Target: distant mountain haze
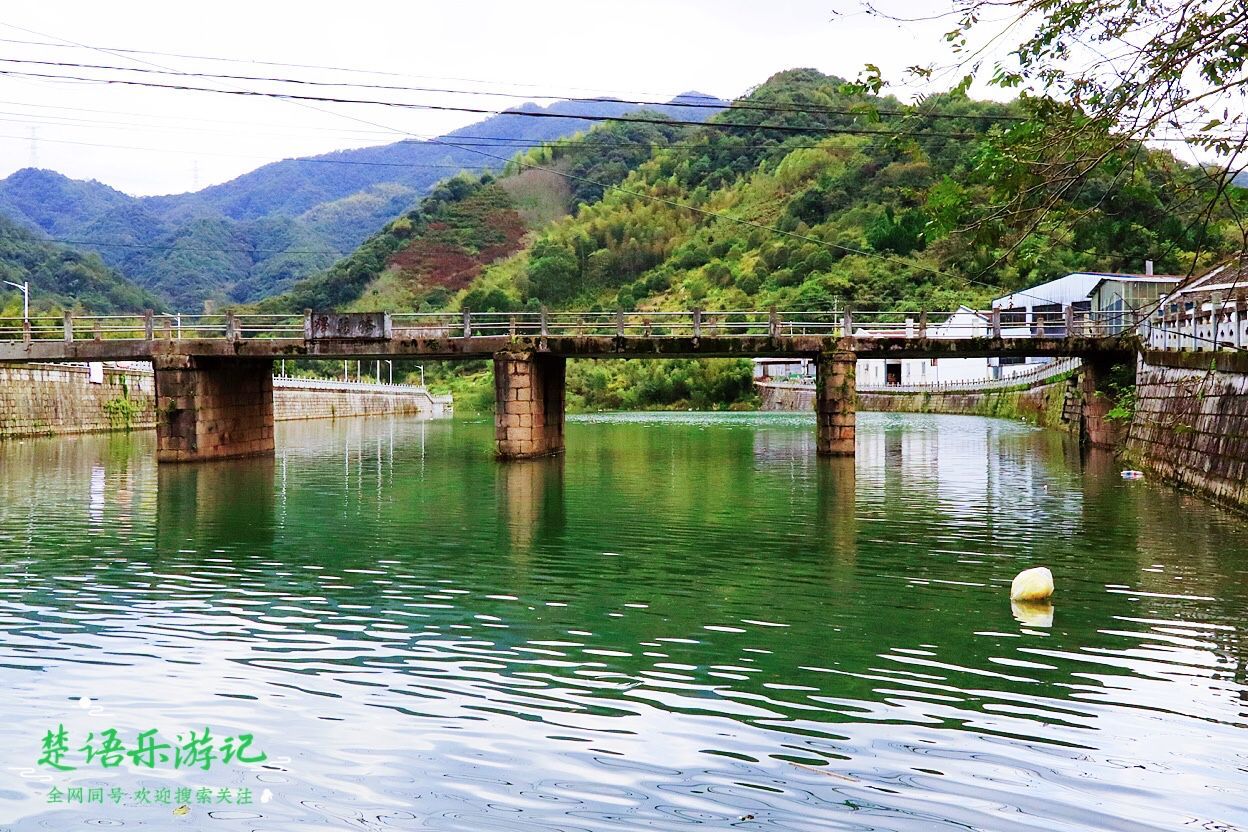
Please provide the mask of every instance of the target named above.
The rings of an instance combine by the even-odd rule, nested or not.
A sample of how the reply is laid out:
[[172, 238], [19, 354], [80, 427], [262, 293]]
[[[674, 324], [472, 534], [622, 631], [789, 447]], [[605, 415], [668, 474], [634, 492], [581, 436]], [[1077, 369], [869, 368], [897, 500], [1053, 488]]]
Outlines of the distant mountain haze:
[[[529, 102], [512, 112], [545, 112], [562, 117], [533, 118], [506, 112], [429, 141], [408, 139], [381, 146], [346, 150], [268, 164], [227, 182], [190, 193], [135, 198], [96, 181], [75, 180], [49, 170], [23, 169], [0, 181], [0, 213], [28, 228], [78, 249], [96, 251], [104, 262], [174, 309], [198, 311], [208, 302], [223, 304], [254, 301], [283, 292], [297, 280], [325, 269], [418, 201], [432, 186], [462, 170], [474, 174], [490, 168], [501, 169], [505, 160], [531, 147], [588, 129], [593, 123], [570, 115], [617, 116], [638, 110], [636, 105], [610, 100], [588, 102], [562, 101], [543, 107]], [[687, 93], [654, 110], [671, 119], [702, 121], [718, 112], [713, 108], [688, 104], [727, 103], [698, 93]]]

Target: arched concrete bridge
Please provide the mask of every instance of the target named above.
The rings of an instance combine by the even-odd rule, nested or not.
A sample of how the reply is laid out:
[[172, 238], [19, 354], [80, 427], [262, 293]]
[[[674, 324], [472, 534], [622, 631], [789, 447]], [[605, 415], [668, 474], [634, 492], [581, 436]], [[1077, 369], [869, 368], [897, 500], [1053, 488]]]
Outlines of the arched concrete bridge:
[[824, 455], [853, 455], [855, 435], [855, 362], [860, 358], [900, 357], [1077, 356], [1084, 359], [1086, 382], [1094, 388], [1109, 365], [1133, 357], [1139, 346], [1133, 326], [1070, 309], [1032, 326], [1013, 326], [998, 313], [887, 313], [667, 312], [470, 314], [312, 313], [301, 315], [167, 315], [71, 317], [0, 320], [0, 362], [151, 360], [156, 380], [159, 461], [189, 461], [273, 453], [272, 361], [291, 358], [468, 360], [493, 359], [495, 371], [497, 455], [507, 459], [547, 455], [563, 451], [565, 363], [568, 358], [803, 357], [817, 360], [817, 450]]

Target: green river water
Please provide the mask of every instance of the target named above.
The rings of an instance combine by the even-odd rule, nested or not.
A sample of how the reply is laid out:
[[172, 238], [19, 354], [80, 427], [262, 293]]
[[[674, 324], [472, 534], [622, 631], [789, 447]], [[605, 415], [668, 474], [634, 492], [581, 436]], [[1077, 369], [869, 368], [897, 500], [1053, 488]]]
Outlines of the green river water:
[[[157, 467], [151, 433], [5, 442], [0, 451], [0, 830], [174, 829], [237, 830], [1095, 830], [1248, 829], [1248, 521], [1156, 483], [1123, 481], [1112, 457], [1082, 453], [1066, 437], [1003, 421], [967, 417], [861, 414], [856, 460], [817, 460], [811, 418], [802, 414], [610, 414], [569, 420], [565, 458], [501, 465], [491, 458], [492, 423], [376, 419], [279, 425], [276, 459]], [[1053, 568], [1057, 589], [1052, 610], [1012, 610], [1007, 588], [1017, 571], [1040, 563]], [[209, 727], [217, 758], [195, 757], [172, 747]], [[129, 756], [149, 730], [166, 760]], [[124, 747], [110, 760], [104, 736]]]

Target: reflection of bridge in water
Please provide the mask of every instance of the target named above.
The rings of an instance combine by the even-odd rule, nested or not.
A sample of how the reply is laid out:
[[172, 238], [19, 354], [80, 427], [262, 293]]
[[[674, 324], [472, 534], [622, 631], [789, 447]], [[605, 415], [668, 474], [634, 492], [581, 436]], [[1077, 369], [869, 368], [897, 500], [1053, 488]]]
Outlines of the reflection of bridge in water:
[[0, 322], [1, 362], [139, 360], [152, 362], [156, 376], [158, 460], [189, 461], [273, 453], [272, 361], [289, 358], [470, 360], [493, 359], [495, 373], [497, 454], [501, 458], [537, 457], [563, 451], [564, 375], [567, 358], [635, 358], [802, 357], [816, 360], [816, 451], [822, 455], [853, 455], [855, 446], [855, 362], [861, 358], [1072, 356], [1083, 359], [1086, 384], [1097, 389], [1110, 365], [1133, 356], [1139, 340], [1115, 321], [1067, 308], [1063, 317], [1033, 328], [1003, 326], [998, 310], [962, 333], [950, 313], [921, 313], [917, 317], [883, 313], [680, 312], [427, 314], [171, 315], [64, 317], [22, 321], [20, 328]]

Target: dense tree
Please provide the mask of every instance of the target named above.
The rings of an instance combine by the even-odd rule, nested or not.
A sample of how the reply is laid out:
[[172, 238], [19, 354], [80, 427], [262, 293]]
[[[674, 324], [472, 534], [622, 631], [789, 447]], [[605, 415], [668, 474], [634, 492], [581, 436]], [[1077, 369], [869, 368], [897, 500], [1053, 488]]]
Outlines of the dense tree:
[[[989, 134], [975, 164], [980, 181], [989, 188], [989, 197], [970, 205], [960, 218], [967, 234], [1008, 232], [1010, 241], [992, 265], [1000, 265], [1031, 236], [1062, 237], [1053, 215], [1069, 204], [1096, 205], [1098, 198], [1133, 190], [1141, 176], [1151, 178], [1157, 159], [1144, 148], [1144, 141], [1184, 143], [1204, 154], [1205, 164], [1162, 183], [1153, 178], [1149, 188], [1179, 191], [1177, 200], [1197, 201], [1205, 210], [1187, 211], [1181, 221], [1161, 201], [1154, 205], [1166, 222], [1186, 221], [1188, 229], [1167, 228], [1164, 237], [1183, 238], [1186, 250], [1221, 249], [1226, 228], [1217, 218], [1232, 218], [1240, 247], [1248, 247], [1248, 208], [1229, 185], [1248, 163], [1248, 116], [1243, 105], [1248, 85], [1248, 3], [1230, 0], [950, 0], [953, 28], [944, 36], [953, 49], [953, 64], [941, 69], [964, 74], [961, 90], [977, 79], [1019, 93], [1014, 120]], [[871, 64], [855, 89], [878, 93], [886, 82]], [[1117, 240], [1138, 255], [1140, 234], [1119, 224]], [[1004, 46], [1009, 56], [986, 66], [982, 61], [983, 44]], [[913, 75], [931, 78], [934, 65], [910, 68]], [[1182, 267], [1193, 268], [1198, 261], [1189, 257]], [[867, 4], [869, 13], [882, 14], [878, 7]]]
[[[0, 279], [16, 283], [29, 282], [32, 312], [75, 308], [99, 314], [123, 313], [138, 314], [147, 309], [164, 309], [161, 302], [102, 263], [97, 256], [84, 254], [41, 239], [0, 216]], [[21, 314], [21, 299], [19, 291], [0, 285], [0, 305], [6, 315]]]
[[577, 279], [579, 272], [578, 263], [574, 252], [567, 246], [543, 239], [534, 246], [529, 260], [528, 279], [530, 294], [541, 301], [552, 304], [561, 303], [575, 296], [578, 291]]

